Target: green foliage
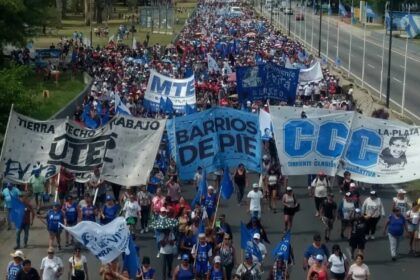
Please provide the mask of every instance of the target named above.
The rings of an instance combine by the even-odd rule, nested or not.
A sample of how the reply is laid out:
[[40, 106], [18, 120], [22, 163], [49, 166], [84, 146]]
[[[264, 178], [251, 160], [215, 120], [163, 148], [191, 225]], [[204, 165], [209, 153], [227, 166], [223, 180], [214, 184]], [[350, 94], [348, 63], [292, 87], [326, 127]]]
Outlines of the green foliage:
[[7, 123], [11, 105], [14, 104], [15, 110], [23, 114], [29, 115], [34, 109], [36, 104], [34, 102], [34, 95], [32, 91], [28, 91], [23, 82], [31, 75], [33, 75], [33, 70], [26, 66], [18, 66], [12, 64], [0, 70], [0, 133], [3, 134], [7, 125]]

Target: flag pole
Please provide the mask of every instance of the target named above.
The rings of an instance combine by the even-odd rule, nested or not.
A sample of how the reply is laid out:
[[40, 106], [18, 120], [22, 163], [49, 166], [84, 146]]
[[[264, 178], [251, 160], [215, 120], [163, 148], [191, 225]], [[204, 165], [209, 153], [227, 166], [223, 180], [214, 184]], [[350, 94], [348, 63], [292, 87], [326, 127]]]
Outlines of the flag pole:
[[58, 187], [60, 182], [61, 170], [61, 164], [59, 167], [59, 170], [57, 178], [57, 183], [55, 187], [54, 203], [56, 203], [58, 199]]
[[3, 158], [3, 153], [7, 137], [9, 128], [12, 115], [14, 107], [14, 104], [12, 103], [10, 110], [7, 124], [3, 140], [2, 148], [1, 151], [0, 158]]
[[214, 228], [217, 215], [217, 213], [219, 206], [221, 194], [223, 186], [223, 184], [221, 184], [220, 187], [219, 192], [218, 199], [215, 212], [214, 217], [214, 219], [212, 221], [212, 228], [211, 226], [212, 230]]

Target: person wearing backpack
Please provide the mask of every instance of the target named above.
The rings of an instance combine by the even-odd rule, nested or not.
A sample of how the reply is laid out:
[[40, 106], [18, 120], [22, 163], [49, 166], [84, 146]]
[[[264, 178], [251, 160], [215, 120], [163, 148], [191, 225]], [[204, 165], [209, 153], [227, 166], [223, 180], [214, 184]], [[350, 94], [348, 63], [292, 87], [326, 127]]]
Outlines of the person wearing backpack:
[[315, 216], [318, 217], [320, 214], [319, 209], [320, 211], [321, 204], [326, 200], [328, 192], [329, 192], [330, 185], [328, 179], [326, 175], [323, 171], [320, 171], [317, 176], [313, 181], [311, 185], [311, 187], [310, 196], [314, 197], [316, 212]]
[[252, 254], [248, 253], [245, 257], [245, 261], [239, 265], [236, 272], [241, 278], [239, 279], [244, 280], [260, 280], [262, 276], [261, 267], [260, 263], [256, 262], [254, 264]]

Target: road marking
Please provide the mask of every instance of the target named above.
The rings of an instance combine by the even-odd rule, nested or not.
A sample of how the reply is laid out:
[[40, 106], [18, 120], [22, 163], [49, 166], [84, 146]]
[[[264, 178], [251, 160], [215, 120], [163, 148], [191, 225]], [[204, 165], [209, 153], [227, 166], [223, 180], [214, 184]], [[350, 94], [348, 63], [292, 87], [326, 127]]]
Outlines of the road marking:
[[394, 77], [393, 76], [393, 80], [398, 81], [396, 82], [402, 83], [402, 81]]
[[376, 68], [372, 65], [370, 64], [367, 64], [369, 67], [374, 69]]

